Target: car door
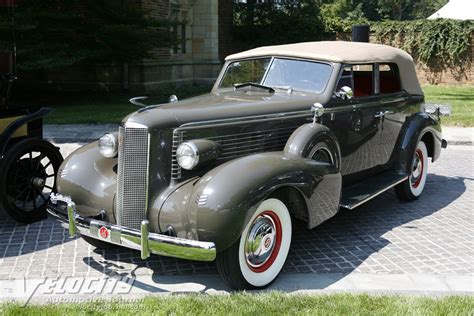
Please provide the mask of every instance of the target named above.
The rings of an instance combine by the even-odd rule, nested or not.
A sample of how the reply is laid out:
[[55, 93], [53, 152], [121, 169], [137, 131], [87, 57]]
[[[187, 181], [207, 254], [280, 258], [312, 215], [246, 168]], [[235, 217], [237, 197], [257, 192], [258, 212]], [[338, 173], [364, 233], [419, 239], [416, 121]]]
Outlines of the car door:
[[[329, 118], [325, 120], [324, 124], [328, 126], [334, 133], [338, 139], [341, 149], [342, 160], [341, 163], [341, 172], [345, 179], [366, 177], [370, 175], [372, 169], [380, 164], [383, 159], [378, 152], [381, 134], [381, 124], [382, 120], [380, 98], [375, 94], [374, 75], [374, 67], [371, 63], [362, 65], [347, 65], [343, 67], [333, 98], [328, 106]], [[342, 91], [344, 86], [350, 88], [353, 94], [352, 98]]]
[[376, 76], [378, 76], [378, 91], [375, 92], [380, 95], [381, 105], [381, 113], [383, 117], [382, 122], [382, 129], [379, 147], [379, 155], [381, 155], [381, 159], [380, 163], [386, 165], [390, 163], [390, 159], [400, 134], [406, 115], [405, 110], [410, 106], [408, 103], [408, 94], [402, 90], [399, 75], [398, 68], [395, 63], [382, 63], [376, 65]]

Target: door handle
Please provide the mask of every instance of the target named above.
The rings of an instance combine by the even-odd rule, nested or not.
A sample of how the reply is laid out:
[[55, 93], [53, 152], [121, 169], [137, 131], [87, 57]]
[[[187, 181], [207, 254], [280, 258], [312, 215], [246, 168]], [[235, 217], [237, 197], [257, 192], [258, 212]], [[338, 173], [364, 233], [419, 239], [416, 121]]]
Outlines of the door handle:
[[376, 118], [383, 118], [385, 116], [385, 112], [381, 111], [379, 112], [378, 112], [373, 116]]
[[379, 111], [381, 112], [377, 112], [374, 116], [376, 118], [382, 118], [387, 114], [394, 114], [394, 111]]

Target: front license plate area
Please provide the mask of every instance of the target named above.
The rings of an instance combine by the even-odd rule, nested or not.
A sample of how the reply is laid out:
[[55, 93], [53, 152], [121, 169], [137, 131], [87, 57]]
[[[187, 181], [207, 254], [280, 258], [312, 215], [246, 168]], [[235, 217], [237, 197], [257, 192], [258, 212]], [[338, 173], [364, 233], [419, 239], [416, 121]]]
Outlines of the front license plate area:
[[97, 238], [97, 239], [117, 244], [121, 244], [121, 231], [119, 227], [101, 221], [93, 220], [90, 223], [89, 233], [91, 237]]

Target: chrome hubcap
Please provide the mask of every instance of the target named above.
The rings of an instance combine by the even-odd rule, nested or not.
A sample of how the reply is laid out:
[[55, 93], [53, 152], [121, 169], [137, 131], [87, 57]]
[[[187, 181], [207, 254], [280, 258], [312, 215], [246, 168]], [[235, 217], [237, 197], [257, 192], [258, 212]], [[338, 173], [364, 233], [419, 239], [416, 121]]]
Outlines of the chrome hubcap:
[[275, 247], [276, 235], [276, 226], [274, 220], [269, 215], [261, 214], [253, 221], [245, 242], [245, 257], [248, 265], [254, 268], [258, 268], [264, 265], [269, 259]]
[[423, 162], [423, 156], [420, 150], [415, 151], [415, 155], [412, 167], [411, 179], [411, 183], [414, 188], [416, 188], [419, 184], [423, 175], [423, 167], [424, 169]]

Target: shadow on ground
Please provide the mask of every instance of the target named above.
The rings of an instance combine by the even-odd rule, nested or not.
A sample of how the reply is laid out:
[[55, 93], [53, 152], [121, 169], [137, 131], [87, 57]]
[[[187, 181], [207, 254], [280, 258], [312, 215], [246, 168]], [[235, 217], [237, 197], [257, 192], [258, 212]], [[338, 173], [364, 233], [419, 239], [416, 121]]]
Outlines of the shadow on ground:
[[[402, 203], [397, 199], [393, 189], [388, 191], [375, 199], [353, 211], [341, 211], [334, 217], [316, 228], [309, 230], [301, 223], [295, 224], [292, 246], [288, 259], [282, 273], [309, 273], [325, 275], [332, 275], [309, 287], [306, 283], [305, 289], [323, 289], [358, 268], [369, 256], [380, 251], [391, 243], [383, 236], [395, 229], [401, 229], [411, 232], [419, 229], [416, 222], [441, 210], [460, 197], [466, 190], [465, 180], [474, 180], [461, 177], [448, 177], [430, 174], [424, 194], [416, 201], [409, 203]], [[217, 274], [215, 264], [182, 260], [157, 256], [153, 256], [144, 262], [139, 259], [139, 253], [123, 249], [101, 250], [94, 250], [104, 258], [98, 261], [91, 257], [86, 257], [82, 260], [92, 268], [107, 275], [125, 275], [133, 278], [141, 268], [151, 269], [153, 281], [157, 283], [167, 282], [163, 276], [172, 275], [188, 276], [189, 282], [193, 282], [193, 276], [207, 274]], [[211, 284], [203, 284], [205, 288], [222, 289], [228, 289], [224, 284], [210, 280]], [[164, 289], [138, 283], [134, 285], [150, 292], [160, 292]], [[115, 260], [118, 256], [125, 265], [133, 263], [135, 268], [131, 271], [111, 260]], [[394, 266], [391, 271], [374, 271], [377, 272], [402, 273], [400, 267]], [[278, 281], [271, 289], [279, 289]]]

